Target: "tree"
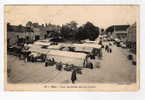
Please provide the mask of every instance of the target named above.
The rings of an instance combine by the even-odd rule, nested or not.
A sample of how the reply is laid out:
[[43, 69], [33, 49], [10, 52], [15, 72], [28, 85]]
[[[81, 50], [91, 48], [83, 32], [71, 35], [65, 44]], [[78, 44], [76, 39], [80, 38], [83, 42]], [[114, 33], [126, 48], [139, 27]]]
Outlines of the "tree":
[[63, 35], [65, 39], [71, 40], [75, 40], [75, 36], [77, 32], [77, 28], [78, 30], [77, 26], [78, 24], [74, 21], [72, 21], [68, 23], [64, 25], [63, 24], [61, 29], [62, 30], [60, 30]]
[[33, 23], [30, 21], [29, 20], [26, 24], [26, 27], [32, 27]]
[[98, 31], [100, 30], [99, 27], [94, 26], [91, 22], [87, 22], [87, 23], [78, 29], [78, 31], [77, 36], [76, 36], [78, 40], [85, 39], [95, 40], [99, 35], [100, 32]]
[[68, 25], [63, 25], [61, 29], [62, 30], [60, 30], [63, 35], [63, 36], [65, 39], [69, 38], [69, 34], [71, 31], [71, 30]]
[[18, 24], [18, 31], [21, 32], [25, 32], [25, 28], [20, 24], [19, 26]]
[[70, 21], [72, 22], [68, 23], [70, 26], [71, 30], [76, 30], [77, 28], [78, 23], [74, 22], [76, 21]]
[[76, 39], [80, 41], [80, 40], [87, 39], [88, 38], [88, 34], [84, 31], [84, 27], [82, 26], [78, 28], [78, 31], [76, 35]]
[[104, 31], [108, 34], [109, 33], [111, 33], [112, 34], [114, 30], [114, 26], [111, 26], [109, 27]]

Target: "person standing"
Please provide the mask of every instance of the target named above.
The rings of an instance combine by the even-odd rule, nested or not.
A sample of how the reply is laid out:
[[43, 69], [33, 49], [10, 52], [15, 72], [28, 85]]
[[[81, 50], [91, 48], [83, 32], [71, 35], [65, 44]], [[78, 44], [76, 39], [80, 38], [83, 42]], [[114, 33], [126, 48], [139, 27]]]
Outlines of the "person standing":
[[110, 48], [109, 52], [110, 50], [110, 53], [112, 53], [112, 49]]
[[107, 44], [105, 47], [105, 51], [109, 52], [108, 51], [108, 47], [109, 48]]
[[62, 62], [60, 62], [56, 64], [56, 70], [57, 68], [60, 72], [61, 71], [63, 66], [62, 67]]
[[71, 77], [71, 80], [73, 84], [74, 84], [77, 79], [76, 72], [76, 70], [73, 70]]

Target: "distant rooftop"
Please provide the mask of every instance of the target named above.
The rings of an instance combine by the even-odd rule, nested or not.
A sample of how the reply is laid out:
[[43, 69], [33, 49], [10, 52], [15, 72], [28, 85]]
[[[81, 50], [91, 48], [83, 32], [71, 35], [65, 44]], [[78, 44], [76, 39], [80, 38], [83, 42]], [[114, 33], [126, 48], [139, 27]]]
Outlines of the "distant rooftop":
[[22, 25], [17, 26], [15, 25], [10, 25], [8, 26], [7, 27], [7, 31], [12, 32], [33, 32], [33, 30], [31, 28], [22, 26]]
[[106, 33], [107, 32], [120, 31], [127, 31], [127, 29], [128, 29], [130, 25], [113, 25], [109, 27], [106, 29]]
[[114, 25], [115, 32], [116, 31], [126, 31], [129, 27], [129, 25]]

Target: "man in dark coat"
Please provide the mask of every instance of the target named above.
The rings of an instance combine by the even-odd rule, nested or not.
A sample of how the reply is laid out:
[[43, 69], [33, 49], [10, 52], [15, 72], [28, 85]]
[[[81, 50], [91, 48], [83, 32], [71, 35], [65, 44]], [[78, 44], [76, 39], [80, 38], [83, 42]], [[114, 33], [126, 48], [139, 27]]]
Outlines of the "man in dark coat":
[[77, 75], [76, 70], [73, 70], [71, 77], [71, 80], [73, 84], [74, 84], [77, 79], [76, 75], [76, 73]]
[[105, 50], [106, 51], [108, 51], [108, 47], [109, 49], [108, 45], [106, 45]]
[[61, 70], [63, 66], [62, 67], [62, 62], [56, 64], [56, 70], [57, 68], [60, 72]]
[[112, 53], [112, 49], [110, 48], [109, 52]]

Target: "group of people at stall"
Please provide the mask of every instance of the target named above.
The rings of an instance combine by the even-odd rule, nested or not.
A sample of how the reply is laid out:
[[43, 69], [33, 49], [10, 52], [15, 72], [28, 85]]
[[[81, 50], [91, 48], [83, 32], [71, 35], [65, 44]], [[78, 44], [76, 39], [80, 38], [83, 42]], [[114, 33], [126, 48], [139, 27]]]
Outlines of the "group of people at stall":
[[[38, 61], [45, 62], [45, 65], [46, 67], [56, 65], [56, 69], [60, 71], [62, 70], [64, 66], [62, 65], [65, 65], [61, 62], [56, 62], [55, 59], [51, 58], [52, 59], [47, 58], [45, 54], [36, 52], [31, 52], [33, 51], [29, 50], [29, 46], [26, 44], [22, 47], [21, 51], [20, 56], [21, 54], [20, 58], [23, 58], [26, 64], [26, 62], [36, 62]], [[88, 54], [88, 58], [93, 59], [91, 60], [95, 60], [95, 58], [96, 56], [101, 57], [102, 57], [102, 49], [100, 48], [96, 49], [93, 50], [93, 51]], [[72, 69], [71, 72], [72, 72], [71, 77], [72, 84], [73, 82], [74, 84], [77, 79], [77, 71], [76, 69]], [[92, 63], [88, 61], [88, 65], [87, 63], [86, 67], [93, 69], [93, 65]]]

